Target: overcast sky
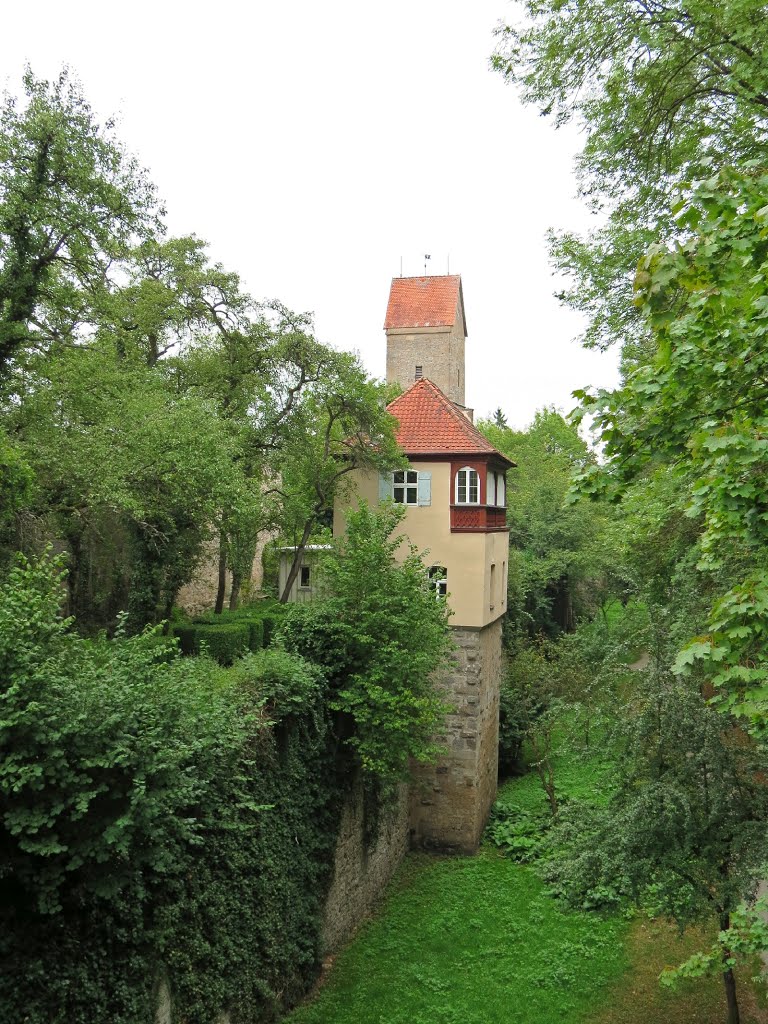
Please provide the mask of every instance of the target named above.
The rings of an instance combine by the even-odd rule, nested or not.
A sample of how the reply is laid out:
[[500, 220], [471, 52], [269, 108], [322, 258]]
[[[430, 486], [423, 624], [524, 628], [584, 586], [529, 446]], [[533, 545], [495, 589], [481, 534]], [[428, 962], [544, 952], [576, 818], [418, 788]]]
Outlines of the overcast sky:
[[574, 387], [614, 384], [616, 356], [586, 352], [576, 343], [581, 320], [557, 304], [544, 238], [548, 226], [582, 229], [589, 219], [574, 195], [573, 156], [580, 144], [576, 130], [555, 132], [550, 121], [521, 106], [513, 90], [489, 69], [494, 27], [512, 10], [501, 0], [390, 0], [382, 5], [350, 0], [254, 0], [250, 3], [219, 2], [42, 0], [6, 6], [0, 38], [0, 82], [16, 93], [25, 61], [38, 76], [53, 77], [65, 62], [75, 70], [93, 107], [103, 116], [119, 114], [119, 136], [149, 170], [167, 207], [169, 229], [176, 234], [194, 233], [208, 242], [212, 258], [239, 272], [248, 290], [259, 299], [277, 298], [296, 310], [313, 311], [319, 339], [359, 353], [371, 375], [385, 376], [384, 316], [391, 277], [422, 274], [429, 253], [428, 273], [461, 273], [468, 321], [466, 402], [484, 416], [500, 405], [512, 425], [523, 426], [546, 404], [570, 410]]

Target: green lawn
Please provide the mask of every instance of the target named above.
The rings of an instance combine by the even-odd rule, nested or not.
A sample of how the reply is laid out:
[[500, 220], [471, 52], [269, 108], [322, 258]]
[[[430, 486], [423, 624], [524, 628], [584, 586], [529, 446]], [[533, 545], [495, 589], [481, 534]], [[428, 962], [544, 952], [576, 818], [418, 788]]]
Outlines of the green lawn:
[[546, 1024], [578, 1019], [594, 1002], [596, 992], [604, 989], [627, 968], [622, 942], [626, 923], [589, 914], [566, 913], [542, 892], [542, 884], [532, 872], [489, 850], [474, 859], [409, 857], [381, 913], [336, 960], [330, 979], [315, 1000], [290, 1016], [291, 1024], [502, 1024]]
[[[679, 963], [705, 944], [705, 937], [693, 934], [681, 938], [670, 923], [585, 912], [570, 912], [544, 892], [543, 884], [531, 868], [518, 865], [486, 845], [475, 858], [437, 858], [413, 853], [406, 859], [379, 913], [364, 925], [353, 942], [335, 958], [332, 969], [314, 998], [288, 1017], [289, 1024], [587, 1024], [718, 1024], [726, 1019], [720, 979], [703, 979], [672, 993], [659, 987], [658, 974], [665, 965]], [[593, 796], [606, 787], [597, 742], [593, 759], [564, 754], [554, 759], [558, 789], [569, 797]], [[499, 798], [530, 812], [546, 805], [537, 777], [531, 774], [505, 783]], [[768, 1024], [768, 1016], [745, 976], [739, 981], [743, 1024]]]

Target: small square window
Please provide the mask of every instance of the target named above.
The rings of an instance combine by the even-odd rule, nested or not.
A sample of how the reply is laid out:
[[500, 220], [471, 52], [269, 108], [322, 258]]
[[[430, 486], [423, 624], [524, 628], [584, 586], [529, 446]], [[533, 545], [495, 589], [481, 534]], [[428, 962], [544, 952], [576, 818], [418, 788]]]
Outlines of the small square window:
[[309, 566], [300, 566], [300, 573], [299, 588], [309, 588], [311, 584], [310, 582], [311, 578], [311, 570]]
[[447, 569], [443, 566], [431, 566], [428, 570], [429, 588], [434, 591], [436, 598], [445, 598], [447, 595]]
[[418, 471], [396, 471], [393, 475], [393, 499], [395, 503], [400, 503], [416, 505], [418, 502]]

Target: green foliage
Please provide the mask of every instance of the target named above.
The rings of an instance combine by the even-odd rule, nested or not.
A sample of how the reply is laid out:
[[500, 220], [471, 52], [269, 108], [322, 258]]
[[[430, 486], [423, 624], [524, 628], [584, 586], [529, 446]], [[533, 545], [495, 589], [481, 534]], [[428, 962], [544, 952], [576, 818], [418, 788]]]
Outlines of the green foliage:
[[177, 1019], [202, 1024], [226, 1008], [238, 1019], [269, 1020], [304, 992], [319, 968], [318, 928], [338, 815], [332, 743], [327, 731], [324, 686], [317, 670], [285, 652], [265, 652], [243, 660], [230, 674], [206, 658], [162, 660], [155, 635], [82, 640], [58, 616], [62, 577], [46, 563], [18, 563], [0, 592], [0, 824], [0, 954], [3, 960], [0, 997], [3, 1018], [39, 1024], [82, 1024], [97, 1018], [127, 1024], [151, 1018], [154, 985], [160, 973], [168, 976]]
[[[641, 262], [636, 279], [638, 302], [652, 330], [656, 349], [634, 367], [619, 391], [582, 397], [586, 408], [594, 412], [609, 461], [607, 470], [581, 478], [581, 489], [625, 488], [629, 482], [663, 465], [678, 491], [674, 501], [693, 522], [686, 535], [689, 549], [696, 551], [700, 593], [710, 597], [710, 614], [704, 604], [690, 618], [688, 638], [695, 637], [676, 663], [679, 670], [696, 660], [724, 691], [730, 707], [732, 696], [744, 701], [743, 712], [759, 727], [764, 715], [763, 576], [767, 546], [768, 496], [763, 468], [766, 424], [764, 412], [764, 306], [768, 299], [765, 280], [768, 227], [764, 197], [767, 178], [758, 167], [743, 171], [724, 169], [692, 185], [677, 207], [678, 221], [688, 237], [670, 252], [655, 246]], [[679, 546], [672, 564], [680, 560]]]
[[270, 720], [280, 722], [291, 716], [295, 719], [307, 714], [308, 709], [317, 707], [324, 695], [325, 679], [323, 672], [315, 665], [296, 654], [274, 648], [246, 656], [238, 662], [234, 675], [237, 684], [258, 699], [267, 711]]
[[715, 167], [764, 159], [768, 108], [768, 80], [764, 58], [768, 36], [761, 0], [726, 0], [715, 5], [707, 0], [665, 0], [648, 5], [622, 0], [588, 0], [575, 4], [554, 0], [518, 0], [523, 17], [501, 31], [495, 66], [507, 79], [521, 86], [523, 100], [554, 116], [557, 126], [572, 117], [582, 128], [585, 141], [578, 162], [582, 194], [594, 210], [608, 212], [608, 219], [586, 240], [570, 234], [553, 239], [554, 264], [573, 278], [564, 300], [590, 315], [587, 341], [604, 346], [619, 338], [625, 342], [625, 355], [637, 353], [643, 328], [631, 304], [631, 275], [646, 248], [660, 237], [684, 236], [686, 226], [677, 224], [670, 209], [674, 188], [688, 176], [688, 165], [708, 158]]
[[742, 962], [750, 963], [756, 955], [764, 954], [768, 947], [768, 923], [765, 918], [767, 908], [765, 896], [748, 905], [742, 905], [731, 915], [729, 927], [718, 932], [716, 940], [709, 950], [697, 952], [676, 968], [666, 968], [659, 979], [664, 986], [673, 987], [683, 979], [698, 978], [706, 975], [721, 974]]
[[609, 589], [618, 589], [616, 550], [609, 551], [605, 542], [606, 516], [586, 507], [586, 502], [568, 505], [566, 501], [572, 475], [595, 461], [576, 429], [553, 410], [538, 411], [531, 427], [521, 432], [489, 422], [477, 424], [492, 444], [518, 465], [507, 476], [507, 520], [510, 530], [508, 634], [523, 633], [531, 637], [543, 632], [550, 636], [573, 629], [579, 616], [595, 612]]
[[195, 643], [198, 650], [205, 651], [222, 665], [231, 665], [234, 660], [246, 652], [249, 648], [250, 632], [247, 624], [227, 623], [219, 625], [197, 625], [195, 632]]
[[[768, 794], [763, 782], [766, 765], [764, 752], [706, 703], [701, 694], [673, 678], [650, 673], [640, 686], [615, 734], [617, 787], [608, 805], [572, 805], [564, 810], [555, 832], [556, 855], [548, 867], [553, 884], [575, 905], [586, 906], [632, 899], [651, 913], [672, 917], [681, 928], [713, 920], [725, 932], [742, 901], [753, 898], [768, 855]], [[729, 1002], [735, 1006], [735, 991], [730, 962], [721, 964]]]
[[24, 78], [25, 100], [21, 103], [6, 94], [0, 114], [0, 377], [7, 373], [13, 360], [23, 358], [31, 347], [47, 347], [53, 340], [69, 334], [82, 312], [83, 292], [100, 288], [114, 261], [123, 257], [134, 238], [156, 224], [154, 192], [136, 163], [113, 136], [113, 123], [99, 125], [76, 83], [65, 68], [55, 82], [39, 81], [28, 68]]
[[536, 860], [546, 852], [546, 835], [552, 823], [552, 817], [542, 809], [537, 813], [500, 800], [494, 804], [485, 834], [487, 839], [514, 861], [525, 864]]
[[[353, 661], [331, 700], [332, 709], [350, 717], [355, 729], [348, 741], [359, 758], [364, 770], [386, 780], [406, 777], [410, 758], [430, 759], [436, 751], [434, 739], [446, 710], [435, 688], [435, 674], [448, 654], [449, 644], [446, 607], [429, 588], [426, 567], [413, 547], [404, 556], [397, 554], [404, 541], [396, 532], [405, 510], [392, 505], [373, 510], [361, 503], [357, 510], [348, 511], [345, 536], [324, 569], [331, 595], [325, 607], [344, 629], [333, 631], [332, 640], [352, 643]], [[314, 629], [318, 620], [305, 619]], [[328, 664], [328, 653], [319, 664]], [[305, 642], [317, 645], [317, 638]]]
[[710, 633], [689, 641], [678, 654], [672, 670], [679, 674], [688, 674], [694, 665], [701, 666], [719, 691], [715, 698], [718, 705], [738, 718], [743, 718], [751, 729], [764, 740], [768, 726], [768, 688], [766, 684], [766, 670], [765, 653], [768, 634], [768, 573], [753, 573], [719, 599], [713, 607], [708, 624]]

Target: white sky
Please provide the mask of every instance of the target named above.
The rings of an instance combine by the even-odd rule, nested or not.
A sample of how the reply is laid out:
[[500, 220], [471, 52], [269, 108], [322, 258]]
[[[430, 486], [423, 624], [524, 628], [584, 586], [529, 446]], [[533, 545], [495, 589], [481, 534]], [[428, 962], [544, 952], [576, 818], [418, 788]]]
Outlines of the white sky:
[[512, 425], [523, 426], [546, 404], [570, 410], [573, 388], [614, 384], [616, 356], [583, 351], [574, 339], [582, 322], [555, 301], [544, 236], [549, 226], [583, 229], [589, 219], [574, 197], [573, 156], [580, 144], [576, 131], [554, 131], [551, 122], [522, 107], [514, 93], [489, 67], [494, 25], [513, 12], [503, 0], [390, 0], [382, 5], [356, 0], [253, 0], [249, 3], [160, 0], [119, 4], [101, 0], [40, 0], [36, 3], [7, 5], [0, 37], [0, 84], [18, 93], [25, 61], [38, 76], [53, 77], [64, 63], [71, 64], [98, 115], [120, 114], [119, 135], [147, 168], [167, 206], [169, 229], [176, 234], [194, 233], [208, 241], [212, 258], [235, 270], [255, 298], [278, 298], [295, 310], [313, 310], [319, 339], [359, 353], [371, 375], [385, 376], [384, 313], [392, 276], [422, 274], [425, 253], [431, 254], [429, 273], [461, 273], [467, 316], [467, 402], [482, 416], [501, 405]]

